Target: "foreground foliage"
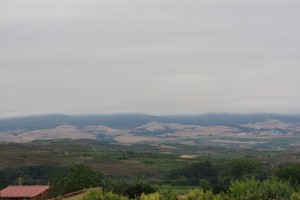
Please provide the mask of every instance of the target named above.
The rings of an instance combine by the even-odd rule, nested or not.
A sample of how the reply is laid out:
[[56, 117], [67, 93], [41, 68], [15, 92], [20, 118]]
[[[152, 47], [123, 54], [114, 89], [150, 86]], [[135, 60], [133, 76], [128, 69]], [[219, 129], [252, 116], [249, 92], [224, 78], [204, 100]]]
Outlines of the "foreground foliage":
[[[46, 166], [29, 166], [14, 168], [0, 170], [0, 186], [4, 186], [11, 183], [16, 184], [46, 184], [47, 177], [51, 175], [50, 184], [53, 193], [52, 196], [56, 196], [88, 188], [100, 187], [104, 190], [99, 193], [85, 194], [85, 200], [110, 199], [153, 199], [176, 200], [180, 198], [184, 200], [203, 199], [207, 199], [262, 200], [268, 199], [279, 200], [290, 199], [295, 200], [300, 199], [299, 187], [300, 175], [300, 165], [294, 164], [284, 165], [275, 170], [268, 164], [248, 157], [246, 158], [236, 158], [226, 162], [217, 162], [213, 160], [204, 159], [189, 163], [182, 167], [178, 167], [170, 171], [164, 182], [155, 182], [151, 184], [138, 181], [133, 182], [129, 179], [124, 179], [127, 181], [120, 181], [120, 179], [113, 179], [93, 170], [89, 167], [81, 164], [66, 168]], [[176, 188], [176, 191], [168, 190], [168, 187]], [[194, 188], [198, 188], [195, 190], [187, 191]], [[161, 192], [157, 193], [158, 189]]]
[[99, 188], [95, 188], [97, 189], [91, 189], [86, 193], [84, 194], [80, 200], [128, 200], [128, 197], [116, 194], [111, 192], [103, 193], [103, 191]]
[[266, 180], [264, 181], [260, 181], [252, 179], [248, 179], [250, 180], [242, 181], [236, 181], [232, 183], [229, 189], [229, 195], [230, 199], [245, 200], [270, 200], [268, 199], [277, 200], [289, 200], [294, 191], [294, 189], [286, 182], [282, 182], [275, 179]]
[[[175, 193], [170, 191], [165, 194], [161, 194], [157, 192], [149, 194], [143, 194], [139, 197], [131, 198], [129, 199], [148, 200], [300, 200], [300, 193], [295, 191], [295, 189], [286, 182], [278, 181], [280, 180], [273, 179], [262, 181], [257, 180], [253, 179], [249, 179], [244, 181], [238, 181], [232, 182], [227, 193], [223, 193], [215, 194], [211, 191], [204, 191], [200, 189], [195, 189], [190, 191], [186, 194], [180, 196]], [[83, 196], [81, 200], [126, 200], [129, 198], [126, 196], [112, 193], [112, 192], [103, 193], [102, 190], [90, 190]]]

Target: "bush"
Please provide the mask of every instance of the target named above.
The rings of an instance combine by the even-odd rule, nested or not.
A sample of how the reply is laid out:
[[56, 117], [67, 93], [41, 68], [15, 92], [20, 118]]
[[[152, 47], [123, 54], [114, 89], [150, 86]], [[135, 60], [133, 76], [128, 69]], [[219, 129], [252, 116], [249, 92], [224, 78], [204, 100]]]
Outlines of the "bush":
[[86, 192], [82, 197], [80, 200], [98, 200], [100, 199], [102, 194], [102, 190], [100, 188], [98, 189], [91, 189]]
[[199, 186], [204, 192], [210, 190], [212, 190], [212, 188], [209, 181], [205, 179], [200, 179], [199, 182]]
[[229, 189], [229, 195], [230, 199], [239, 200], [267, 200], [271, 199], [276, 200], [289, 200], [293, 192], [293, 189], [288, 183], [279, 181], [275, 179], [272, 179], [264, 181], [260, 181], [252, 179], [248, 179], [250, 180], [242, 181], [238, 181], [232, 182], [232, 183]]
[[170, 189], [168, 189], [167, 192], [163, 193], [162, 195], [162, 199], [167, 200], [179, 200], [178, 195], [177, 193]]
[[222, 200], [220, 199], [225, 200], [225, 198], [220, 195], [215, 195], [210, 191], [203, 192], [205, 191], [197, 189], [196, 189], [191, 191], [182, 199], [185, 200]]
[[300, 192], [296, 193], [293, 193], [291, 196], [291, 200], [300, 200]]
[[127, 185], [127, 188], [124, 194], [130, 198], [135, 198], [140, 196], [144, 193], [145, 194], [155, 193], [156, 191], [154, 187], [153, 187], [149, 184], [144, 183], [140, 182], [135, 183], [130, 185]]
[[162, 199], [159, 193], [157, 191], [156, 193], [148, 194], [147, 195], [143, 193], [140, 198], [140, 200], [158, 200]]
[[128, 198], [124, 196], [112, 193], [113, 192], [109, 192], [104, 194], [103, 194], [100, 199], [101, 200], [128, 200]]
[[113, 192], [103, 193], [101, 189], [90, 189], [84, 194], [80, 200], [128, 200], [128, 198], [124, 196], [112, 193]]

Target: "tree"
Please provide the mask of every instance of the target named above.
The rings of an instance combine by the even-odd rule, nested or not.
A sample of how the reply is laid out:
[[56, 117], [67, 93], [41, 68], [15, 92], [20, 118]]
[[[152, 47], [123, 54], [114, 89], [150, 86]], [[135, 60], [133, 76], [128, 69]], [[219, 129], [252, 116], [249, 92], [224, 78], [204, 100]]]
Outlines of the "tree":
[[204, 161], [199, 161], [196, 163], [190, 164], [170, 171], [166, 178], [169, 182], [178, 185], [178, 184], [187, 185], [192, 185], [196, 186], [199, 185], [199, 180], [202, 179], [206, 179], [214, 187], [217, 183], [219, 173], [219, 169], [217, 165], [207, 160], [202, 160]]
[[270, 168], [259, 161], [251, 158], [236, 158], [226, 163], [222, 171], [221, 176], [220, 183], [224, 188], [226, 190], [232, 180], [240, 180], [248, 178], [254, 178], [259, 180], [263, 180], [267, 179], [271, 177], [271, 172]]
[[209, 181], [205, 179], [200, 179], [199, 182], [199, 187], [205, 192], [211, 190], [212, 190], [212, 188]]
[[53, 188], [53, 196], [61, 195], [64, 194], [84, 189], [85, 188], [89, 188], [93, 187], [102, 186], [104, 178], [104, 176], [100, 173], [93, 170], [89, 167], [85, 165], [81, 164], [79, 165], [75, 165], [72, 167], [63, 172], [60, 172], [54, 175], [50, 181], [51, 188], [52, 186]]
[[225, 175], [231, 176], [232, 177], [236, 179], [247, 178], [253, 177], [261, 180], [266, 179], [270, 177], [271, 172], [269, 168], [259, 161], [251, 158], [236, 158], [238, 159], [234, 159], [225, 165], [224, 171]]
[[156, 191], [154, 187], [149, 184], [144, 183], [140, 182], [139, 182], [132, 184], [128, 185], [124, 195], [128, 196], [130, 199], [135, 198], [141, 196], [141, 194], [148, 194], [155, 193]]
[[292, 184], [295, 185], [300, 185], [300, 167], [299, 163], [298, 165], [294, 164], [296, 165], [291, 165], [284, 167], [281, 168], [276, 172], [276, 176], [280, 179], [288, 181]]

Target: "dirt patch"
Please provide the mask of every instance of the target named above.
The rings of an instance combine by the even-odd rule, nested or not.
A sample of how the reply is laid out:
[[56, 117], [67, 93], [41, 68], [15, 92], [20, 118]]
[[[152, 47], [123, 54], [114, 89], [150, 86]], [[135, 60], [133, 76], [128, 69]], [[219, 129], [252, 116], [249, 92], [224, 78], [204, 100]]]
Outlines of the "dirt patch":
[[193, 155], [183, 154], [179, 156], [179, 158], [184, 159], [192, 159], [197, 157], [197, 155]]

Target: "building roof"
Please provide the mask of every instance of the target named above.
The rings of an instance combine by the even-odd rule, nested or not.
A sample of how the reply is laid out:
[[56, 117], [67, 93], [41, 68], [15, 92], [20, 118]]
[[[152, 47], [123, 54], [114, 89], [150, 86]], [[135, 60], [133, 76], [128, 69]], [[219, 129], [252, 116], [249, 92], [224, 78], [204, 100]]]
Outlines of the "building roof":
[[49, 186], [45, 185], [33, 185], [31, 186], [27, 185], [21, 186], [17, 185], [19, 186], [9, 186], [0, 191], [0, 197], [3, 198], [8, 198], [12, 197], [16, 198], [21, 197], [35, 197], [49, 189]]

